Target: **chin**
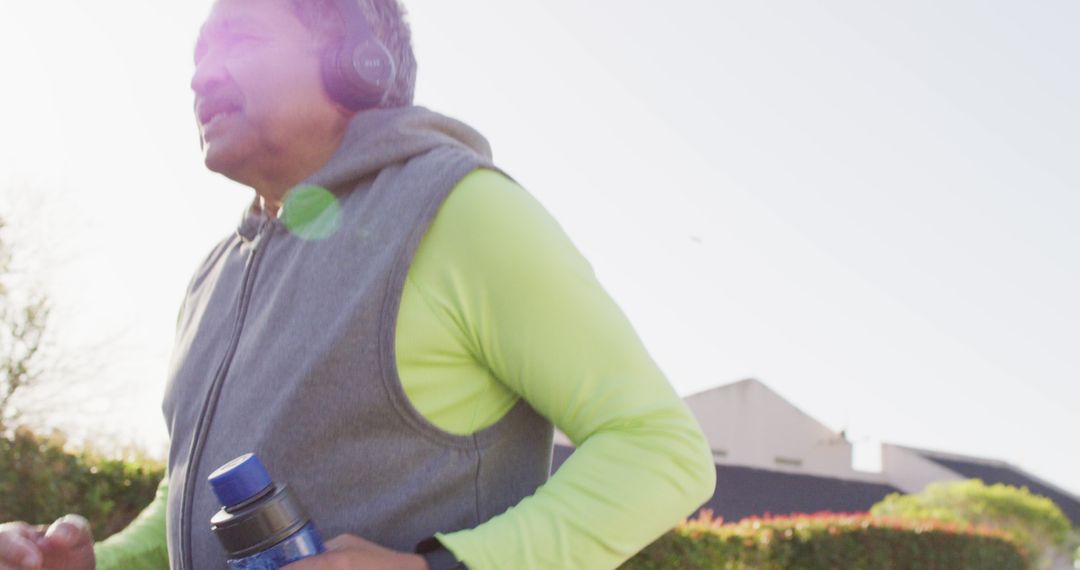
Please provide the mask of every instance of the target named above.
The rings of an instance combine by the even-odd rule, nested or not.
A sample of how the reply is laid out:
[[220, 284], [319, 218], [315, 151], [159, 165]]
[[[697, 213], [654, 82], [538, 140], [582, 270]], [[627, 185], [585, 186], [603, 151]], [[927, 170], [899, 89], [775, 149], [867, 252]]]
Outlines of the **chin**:
[[231, 153], [217, 145], [211, 143], [206, 145], [204, 153], [204, 163], [208, 170], [224, 175], [228, 177], [232, 178], [231, 173], [236, 173], [242, 162], [236, 153]]

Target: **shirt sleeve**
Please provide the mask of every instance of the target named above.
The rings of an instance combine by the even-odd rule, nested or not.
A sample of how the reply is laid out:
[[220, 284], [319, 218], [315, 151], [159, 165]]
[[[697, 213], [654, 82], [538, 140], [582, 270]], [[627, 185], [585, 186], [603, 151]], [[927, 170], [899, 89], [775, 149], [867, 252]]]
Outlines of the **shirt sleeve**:
[[151, 503], [123, 530], [101, 542], [95, 544], [94, 549], [97, 570], [168, 570], [169, 566], [166, 531], [167, 478], [163, 478]]
[[449, 196], [429, 230], [418, 256], [433, 256], [413, 263], [429, 273], [414, 276], [430, 302], [458, 325], [470, 351], [506, 385], [573, 440], [578, 449], [548, 482], [513, 508], [475, 528], [436, 536], [444, 545], [471, 568], [478, 570], [501, 568], [614, 568], [661, 535], [711, 496], [716, 481], [712, 457], [698, 424], [646, 351], [627, 319], [599, 284], [591, 268], [554, 220], [526, 191], [499, 173], [483, 169], [467, 176]]

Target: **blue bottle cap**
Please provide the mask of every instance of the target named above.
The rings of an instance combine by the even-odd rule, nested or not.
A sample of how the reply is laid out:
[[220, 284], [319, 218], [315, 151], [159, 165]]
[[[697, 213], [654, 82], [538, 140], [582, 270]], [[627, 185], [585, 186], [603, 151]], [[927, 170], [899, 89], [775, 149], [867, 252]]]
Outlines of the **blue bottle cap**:
[[252, 453], [248, 453], [232, 460], [215, 470], [208, 478], [214, 492], [223, 506], [227, 508], [233, 507], [251, 499], [261, 494], [273, 484], [268, 472], [256, 455]]

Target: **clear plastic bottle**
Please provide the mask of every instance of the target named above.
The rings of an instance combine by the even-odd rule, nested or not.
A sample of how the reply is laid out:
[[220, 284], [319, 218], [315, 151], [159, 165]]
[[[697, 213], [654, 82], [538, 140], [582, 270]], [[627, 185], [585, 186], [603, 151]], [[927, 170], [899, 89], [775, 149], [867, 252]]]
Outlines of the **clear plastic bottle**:
[[232, 460], [219, 468], [208, 477], [215, 494], [224, 507], [211, 518], [211, 528], [227, 552], [229, 570], [275, 570], [297, 560], [324, 552], [325, 548], [320, 534], [295, 496], [286, 485], [275, 484], [256, 455], [249, 453]]

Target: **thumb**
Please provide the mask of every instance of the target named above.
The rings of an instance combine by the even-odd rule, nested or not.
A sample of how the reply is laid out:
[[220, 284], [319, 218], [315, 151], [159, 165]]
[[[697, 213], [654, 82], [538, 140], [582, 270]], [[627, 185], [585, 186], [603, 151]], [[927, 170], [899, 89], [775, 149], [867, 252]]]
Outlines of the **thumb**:
[[89, 523], [84, 517], [74, 514], [70, 514], [62, 517], [54, 522], [46, 531], [40, 543], [45, 548], [72, 549], [92, 544], [93, 540], [92, 533]]

